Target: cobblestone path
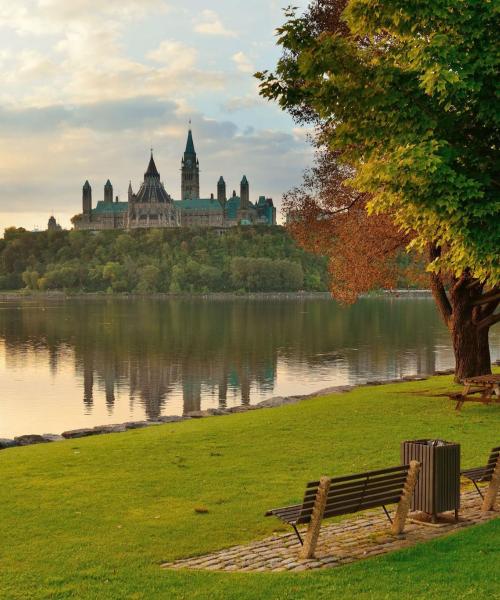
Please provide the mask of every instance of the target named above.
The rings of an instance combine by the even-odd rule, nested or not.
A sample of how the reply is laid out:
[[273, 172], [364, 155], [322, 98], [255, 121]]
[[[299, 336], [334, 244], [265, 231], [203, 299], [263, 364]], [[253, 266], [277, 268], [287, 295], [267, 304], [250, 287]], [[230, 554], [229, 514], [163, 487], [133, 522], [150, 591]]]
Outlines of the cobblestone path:
[[460, 521], [456, 523], [452, 520], [451, 513], [449, 522], [435, 526], [407, 521], [404, 536], [396, 537], [391, 535], [387, 519], [377, 511], [369, 511], [339, 523], [327, 524], [322, 527], [315, 558], [310, 560], [300, 560], [298, 556], [300, 546], [295, 534], [281, 534], [248, 544], [233, 547], [207, 555], [179, 560], [162, 565], [163, 568], [239, 572], [289, 571], [296, 572], [322, 568], [339, 566], [373, 556], [380, 555], [436, 538], [466, 527], [498, 518], [500, 512], [480, 513], [481, 500], [476, 492], [469, 491], [462, 494], [461, 500]]

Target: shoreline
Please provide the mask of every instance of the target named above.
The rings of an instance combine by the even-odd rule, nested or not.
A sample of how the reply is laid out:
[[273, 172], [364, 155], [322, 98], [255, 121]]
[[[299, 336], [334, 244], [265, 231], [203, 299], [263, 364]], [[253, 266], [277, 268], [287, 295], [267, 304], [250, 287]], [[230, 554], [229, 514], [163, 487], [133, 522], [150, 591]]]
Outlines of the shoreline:
[[[62, 291], [38, 292], [20, 290], [14, 291], [0, 292], [0, 301], [35, 300], [87, 300], [118, 299], [133, 300], [142, 299], [165, 300], [179, 299], [204, 300], [284, 300], [307, 299], [322, 299], [333, 300], [330, 292], [311, 292], [307, 291], [291, 292], [252, 292], [244, 293], [228, 292], [192, 293], [154, 293], [142, 294], [130, 292], [117, 293], [97, 292], [66, 292]], [[432, 291], [423, 289], [397, 289], [393, 290], [382, 290], [360, 295], [359, 298], [389, 298], [393, 299], [414, 298], [432, 298]]]
[[297, 403], [311, 399], [334, 394], [344, 394], [361, 387], [403, 383], [414, 381], [423, 381], [435, 376], [454, 375], [454, 368], [442, 371], [437, 371], [430, 375], [411, 375], [395, 379], [368, 381], [362, 384], [327, 387], [308, 394], [284, 397], [280, 396], [271, 397], [254, 405], [241, 405], [225, 409], [211, 409], [189, 412], [182, 416], [176, 415], [161, 416], [156, 421], [133, 421], [117, 424], [102, 425], [65, 431], [60, 434], [27, 434], [10, 438], [0, 438], [0, 451], [15, 447], [20, 447], [80, 438], [113, 433], [122, 433], [129, 430], [139, 429], [171, 423], [176, 423], [194, 419], [224, 416], [264, 409], [275, 408]]

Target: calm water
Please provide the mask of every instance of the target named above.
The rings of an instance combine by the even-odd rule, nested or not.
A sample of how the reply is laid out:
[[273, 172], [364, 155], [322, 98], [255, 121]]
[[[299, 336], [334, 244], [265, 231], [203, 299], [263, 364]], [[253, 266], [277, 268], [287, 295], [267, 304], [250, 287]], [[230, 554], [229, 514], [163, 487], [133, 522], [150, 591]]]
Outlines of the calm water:
[[[271, 396], [307, 393], [330, 385], [351, 384], [377, 378], [383, 379], [453, 367], [449, 336], [439, 319], [431, 299], [415, 299], [363, 299], [354, 306], [345, 309], [326, 299], [290, 300], [179, 300], [79, 299], [64, 301], [24, 301], [0, 303], [0, 437], [31, 433], [59, 433], [66, 429], [143, 419], [207, 408], [257, 402]], [[495, 331], [491, 335], [493, 359], [500, 357], [500, 336]]]

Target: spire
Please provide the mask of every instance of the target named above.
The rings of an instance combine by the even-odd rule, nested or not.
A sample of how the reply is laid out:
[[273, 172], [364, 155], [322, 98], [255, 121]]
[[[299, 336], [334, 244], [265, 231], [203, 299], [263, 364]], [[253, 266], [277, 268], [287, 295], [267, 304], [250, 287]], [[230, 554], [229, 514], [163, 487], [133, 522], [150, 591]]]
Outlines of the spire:
[[148, 168], [145, 174], [145, 178], [151, 177], [160, 179], [160, 175], [156, 167], [153, 156], [153, 150], [151, 150], [151, 156]]
[[192, 131], [193, 130], [189, 129], [187, 141], [186, 146], [185, 155], [196, 155], [194, 144], [193, 140]]
[[225, 181], [222, 175], [221, 175], [219, 180], [218, 182], [219, 184], [224, 183], [225, 183]]
[[85, 190], [91, 189], [91, 187], [88, 180], [86, 180], [84, 185], [83, 188]]

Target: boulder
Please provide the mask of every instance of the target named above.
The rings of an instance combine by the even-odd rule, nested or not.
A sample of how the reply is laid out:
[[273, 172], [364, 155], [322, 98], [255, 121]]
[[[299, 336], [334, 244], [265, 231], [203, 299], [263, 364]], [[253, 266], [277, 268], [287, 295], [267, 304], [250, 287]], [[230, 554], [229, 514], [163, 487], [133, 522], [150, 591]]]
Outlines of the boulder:
[[61, 435], [46, 433], [45, 433], [41, 436], [48, 442], [55, 442], [64, 440], [64, 437]]
[[34, 434], [29, 434], [27, 435], [23, 435], [15, 437], [14, 440], [18, 446], [26, 446], [35, 444], [46, 443], [51, 442], [42, 435]]
[[197, 419], [202, 418], [209, 416], [210, 416], [207, 411], [191, 411], [185, 414], [188, 417]]
[[171, 423], [180, 422], [186, 419], [184, 417], [176, 415], [172, 415], [170, 416], [162, 416], [158, 417], [158, 421], [162, 423]]
[[0, 450], [8, 448], [17, 446], [18, 444], [15, 440], [6, 438], [0, 438]]
[[94, 429], [90, 428], [83, 428], [74, 430], [66, 431], [62, 433], [62, 437], [69, 439], [81, 438], [96, 435], [100, 433]]
[[151, 424], [146, 421], [137, 421], [133, 422], [126, 422], [124, 425], [126, 429], [139, 429], [148, 427]]
[[126, 431], [126, 424], [111, 424], [109, 425], [105, 425], [95, 426], [93, 429], [95, 434], [99, 434], [118, 433]]

